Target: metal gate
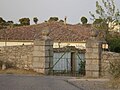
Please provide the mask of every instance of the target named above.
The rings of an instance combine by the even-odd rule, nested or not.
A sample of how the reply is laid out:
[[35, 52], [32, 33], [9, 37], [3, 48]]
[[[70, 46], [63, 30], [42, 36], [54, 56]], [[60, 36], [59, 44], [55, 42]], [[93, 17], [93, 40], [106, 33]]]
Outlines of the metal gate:
[[52, 66], [53, 75], [63, 75], [78, 76], [85, 75], [85, 51], [83, 50], [79, 50], [74, 47], [67, 47], [63, 48], [60, 48], [54, 51], [53, 62], [53, 68]]

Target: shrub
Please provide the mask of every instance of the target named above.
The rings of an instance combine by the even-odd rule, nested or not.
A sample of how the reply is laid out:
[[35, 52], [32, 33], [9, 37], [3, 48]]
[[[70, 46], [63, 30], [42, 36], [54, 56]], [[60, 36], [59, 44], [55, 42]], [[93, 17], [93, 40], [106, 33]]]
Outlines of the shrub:
[[4, 62], [0, 60], [0, 68], [2, 68], [3, 63]]
[[6, 62], [5, 63], [6, 69], [11, 68], [16, 68], [16, 67], [15, 63], [8, 61]]
[[2, 68], [3, 63], [6, 67], [6, 69], [11, 68], [16, 68], [16, 67], [15, 63], [8, 61], [5, 62], [0, 60], [0, 66], [1, 70]]
[[79, 65], [80, 69], [79, 67], [79, 74], [84, 75], [85, 75], [85, 61], [82, 61], [82, 59]]
[[108, 42], [110, 50], [110, 51], [120, 53], [120, 38], [111, 38], [113, 39], [109, 39]]

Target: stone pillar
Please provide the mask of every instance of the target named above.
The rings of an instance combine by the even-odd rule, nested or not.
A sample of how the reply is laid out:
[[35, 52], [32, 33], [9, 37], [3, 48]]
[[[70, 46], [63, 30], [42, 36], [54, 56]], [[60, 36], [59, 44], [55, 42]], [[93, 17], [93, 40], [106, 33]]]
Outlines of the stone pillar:
[[102, 46], [103, 43], [107, 43], [105, 41], [106, 35], [104, 30], [100, 31], [102, 30], [94, 30], [94, 28], [91, 32], [91, 36], [89, 40], [87, 40], [86, 45], [86, 55], [85, 53], [86, 65], [85, 67], [86, 71], [86, 77], [90, 77], [97, 78], [101, 76], [101, 60]]
[[86, 55], [85, 53], [86, 65], [85, 67], [86, 71], [86, 77], [91, 77], [96, 78], [100, 77], [100, 69], [101, 65], [100, 67], [101, 60], [100, 62], [101, 58], [101, 42], [96, 40], [97, 39], [89, 39], [86, 44]]
[[48, 74], [52, 66], [53, 62], [53, 42], [50, 38], [49, 36], [48, 38], [48, 32], [49, 34], [48, 30], [43, 30], [42, 34], [42, 38], [38, 39], [40, 38], [34, 40], [34, 44], [33, 57], [33, 69], [37, 72], [44, 74]]

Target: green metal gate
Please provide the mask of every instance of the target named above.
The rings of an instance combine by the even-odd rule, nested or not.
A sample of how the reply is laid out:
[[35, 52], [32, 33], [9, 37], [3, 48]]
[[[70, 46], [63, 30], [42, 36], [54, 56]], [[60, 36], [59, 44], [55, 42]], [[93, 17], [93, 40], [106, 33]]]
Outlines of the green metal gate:
[[81, 50], [77, 49], [74, 47], [66, 47], [64, 48], [60, 48], [56, 50], [54, 50], [53, 63], [53, 65], [51, 69], [52, 70], [52, 74], [55, 75], [61, 75], [78, 76], [85, 75], [85, 50]]

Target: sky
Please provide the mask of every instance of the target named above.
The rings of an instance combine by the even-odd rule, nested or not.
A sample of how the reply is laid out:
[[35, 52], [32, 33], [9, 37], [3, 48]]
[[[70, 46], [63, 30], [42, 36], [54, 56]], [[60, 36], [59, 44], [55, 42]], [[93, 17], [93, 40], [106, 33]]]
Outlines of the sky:
[[[89, 23], [93, 21], [90, 20], [91, 15], [90, 17], [89, 11], [95, 13], [96, 6], [95, 5], [96, 1], [102, 1], [100, 0], [0, 0], [0, 17], [1, 17], [7, 21], [11, 21], [10, 20], [14, 21], [14, 23], [20, 23], [18, 22], [20, 18], [30, 18], [31, 22], [32, 25], [33, 23], [33, 17], [37, 17], [39, 19], [39, 23], [44, 22], [44, 21], [49, 19], [49, 17], [59, 17], [59, 19], [64, 19], [65, 16], [67, 16], [67, 22], [73, 24], [81, 23], [80, 22], [80, 18], [83, 16], [87, 17]], [[120, 11], [120, 0], [115, 0], [116, 5], [119, 9]]]

